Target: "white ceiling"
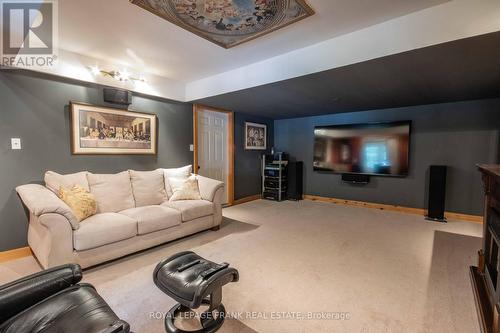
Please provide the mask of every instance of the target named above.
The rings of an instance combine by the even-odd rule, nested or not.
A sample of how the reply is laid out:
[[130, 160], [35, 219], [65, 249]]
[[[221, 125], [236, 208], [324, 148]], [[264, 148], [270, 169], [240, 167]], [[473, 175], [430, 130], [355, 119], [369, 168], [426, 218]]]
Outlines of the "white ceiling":
[[448, 1], [448, 0], [314, 0], [308, 1], [316, 13], [311, 17], [272, 33], [234, 48], [227, 50], [209, 42], [124, 0], [59, 0], [59, 45], [61, 49], [105, 62], [132, 68], [137, 72], [153, 74], [177, 81], [190, 82], [231, 70], [302, 48], [348, 33], [386, 21]]
[[[54, 66], [27, 69], [45, 72], [54, 75], [121, 88], [158, 97], [181, 101], [192, 101], [302, 76], [411, 50], [492, 32], [500, 31], [500, 1], [496, 0], [317, 0], [307, 0], [316, 13], [310, 17], [247, 43], [228, 49], [222, 48], [142, 9], [126, 0], [58, 0], [59, 45], [57, 61]], [[106, 70], [126, 70], [134, 76], [144, 78], [146, 82], [119, 81], [100, 75], [93, 75], [88, 67], [94, 65]]]

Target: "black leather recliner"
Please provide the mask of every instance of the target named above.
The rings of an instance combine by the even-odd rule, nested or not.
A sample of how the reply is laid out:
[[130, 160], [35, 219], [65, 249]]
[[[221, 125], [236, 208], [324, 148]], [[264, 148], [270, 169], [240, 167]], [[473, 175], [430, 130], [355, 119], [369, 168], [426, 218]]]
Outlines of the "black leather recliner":
[[126, 333], [130, 331], [129, 324], [121, 320], [117, 316], [92, 285], [84, 283], [79, 284], [82, 278], [82, 271], [80, 266], [75, 264], [68, 264], [40, 272], [9, 283], [0, 287], [0, 333], [44, 332]]

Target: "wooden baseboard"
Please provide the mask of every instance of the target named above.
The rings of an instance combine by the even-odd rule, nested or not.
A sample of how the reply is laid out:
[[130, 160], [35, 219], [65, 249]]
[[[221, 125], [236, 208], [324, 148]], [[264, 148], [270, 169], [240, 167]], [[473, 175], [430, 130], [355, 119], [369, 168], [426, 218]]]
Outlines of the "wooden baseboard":
[[[416, 208], [394, 205], [383, 204], [366, 202], [361, 201], [349, 200], [334, 198], [311, 195], [304, 195], [303, 198], [307, 200], [326, 202], [337, 204], [349, 205], [354, 206], [368, 208], [391, 211], [395, 211], [400, 212], [425, 216], [427, 212], [425, 209], [420, 208]], [[449, 219], [455, 219], [478, 223], [483, 223], [483, 217], [481, 216], [472, 215], [450, 212], [445, 212], [445, 217]]]
[[31, 251], [30, 247], [22, 247], [24, 248], [20, 248], [2, 252], [0, 252], [0, 263], [29, 256], [32, 255], [32, 251]]
[[252, 201], [258, 200], [261, 199], [261, 195], [259, 194], [254, 195], [250, 196], [235, 200], [234, 201], [233, 205], [236, 205], [246, 203]]
[[477, 223], [483, 223], [483, 216], [476, 215], [472, 215], [459, 213], [449, 212], [445, 212], [445, 217], [448, 219], [455, 219], [472, 222]]

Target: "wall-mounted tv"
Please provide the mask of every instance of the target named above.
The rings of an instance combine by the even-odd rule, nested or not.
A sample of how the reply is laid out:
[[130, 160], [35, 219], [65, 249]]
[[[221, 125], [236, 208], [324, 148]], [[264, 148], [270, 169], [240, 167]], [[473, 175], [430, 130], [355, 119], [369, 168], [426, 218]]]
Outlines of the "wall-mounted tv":
[[400, 122], [322, 126], [315, 127], [314, 156], [313, 166], [315, 171], [332, 171], [336, 173], [350, 173], [372, 175], [395, 176], [407, 176], [409, 166], [409, 149], [411, 121]]

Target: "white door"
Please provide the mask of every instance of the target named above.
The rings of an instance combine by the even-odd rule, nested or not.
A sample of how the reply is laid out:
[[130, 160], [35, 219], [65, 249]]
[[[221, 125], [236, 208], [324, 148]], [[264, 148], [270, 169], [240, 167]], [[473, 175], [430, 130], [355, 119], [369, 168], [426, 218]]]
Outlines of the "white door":
[[224, 203], [229, 203], [227, 187], [228, 181], [227, 181], [229, 166], [227, 139], [228, 137], [228, 124], [229, 118], [227, 113], [204, 110], [201, 107], [198, 112], [198, 122], [197, 126], [198, 132], [198, 160], [199, 168], [198, 173], [203, 176], [225, 182]]

